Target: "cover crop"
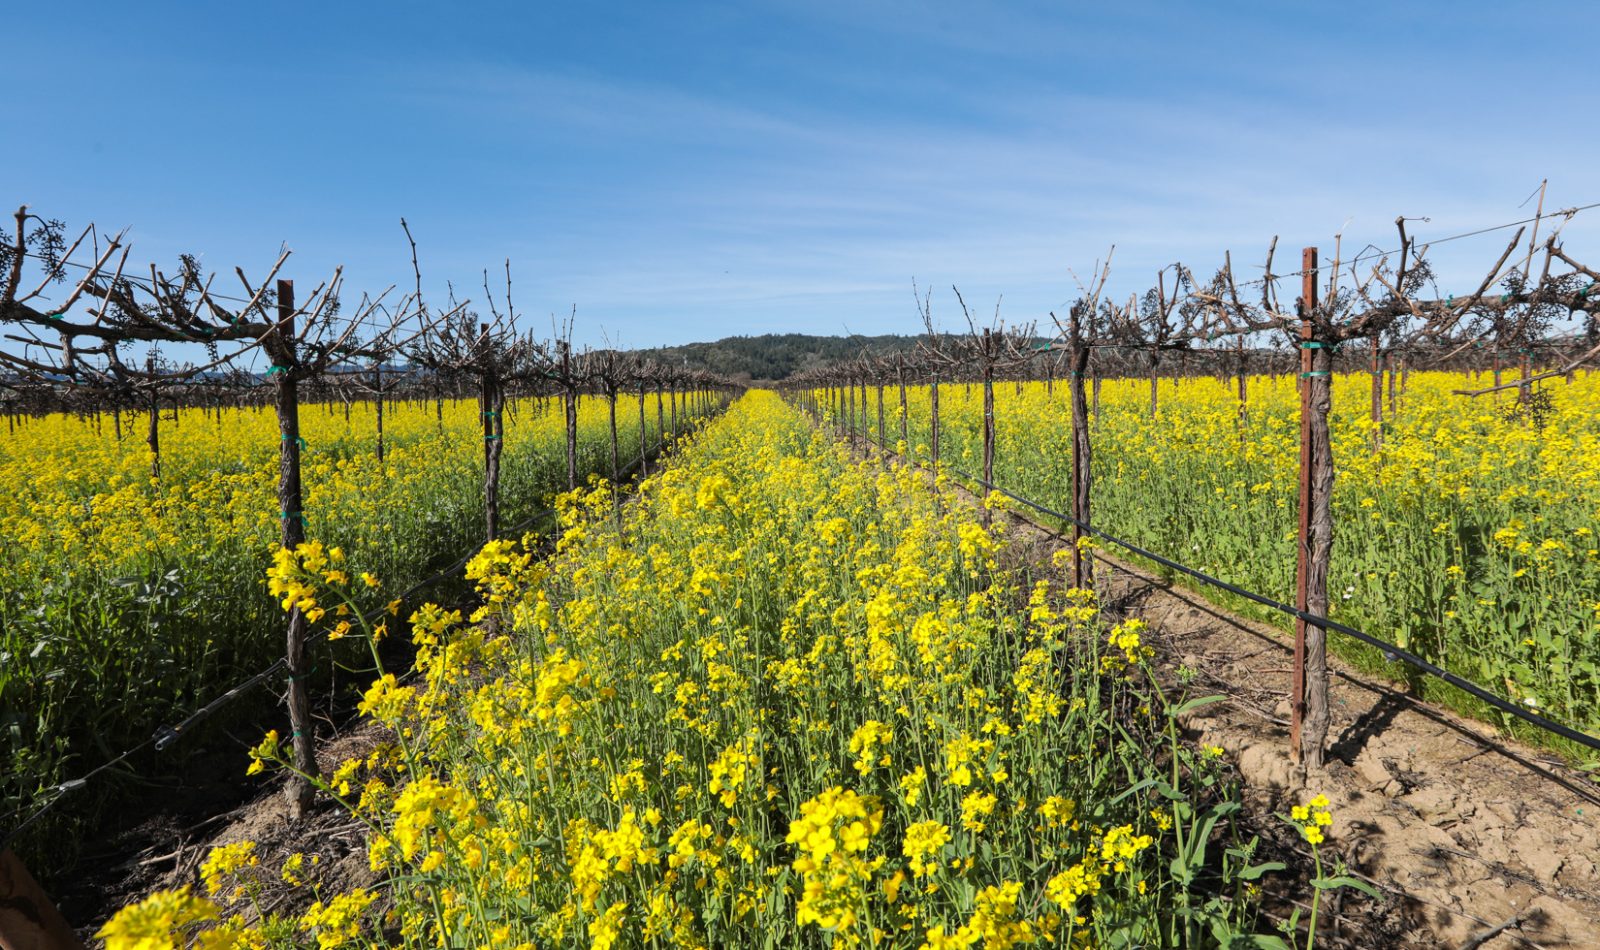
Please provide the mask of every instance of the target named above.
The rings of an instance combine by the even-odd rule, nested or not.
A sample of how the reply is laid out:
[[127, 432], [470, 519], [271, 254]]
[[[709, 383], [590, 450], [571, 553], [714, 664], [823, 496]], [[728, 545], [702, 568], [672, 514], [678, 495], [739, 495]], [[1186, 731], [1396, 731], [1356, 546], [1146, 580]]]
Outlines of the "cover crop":
[[[319, 781], [368, 825], [370, 862], [390, 883], [343, 892], [319, 885], [306, 857], [259, 853], [246, 841], [212, 853], [204, 894], [165, 891], [121, 912], [104, 930], [110, 948], [163, 945], [198, 931], [203, 945], [607, 947], [1009, 947], [1042, 943], [1161, 947], [1213, 943], [1254, 925], [1252, 843], [1237, 841], [1218, 755], [1179, 742], [1174, 708], [1152, 684], [1142, 621], [1103, 628], [1092, 595], [1033, 574], [1010, 551], [1003, 526], [984, 528], [975, 509], [941, 500], [916, 470], [855, 461], [771, 393], [752, 393], [702, 432], [665, 472], [646, 482], [619, 535], [605, 490], [565, 497], [558, 554], [543, 563], [512, 542], [489, 544], [467, 569], [485, 604], [469, 618], [428, 605], [410, 618], [419, 653], [413, 676], [380, 675], [361, 708], [391, 731], [392, 742]], [[272, 581], [287, 598], [332, 609], [353, 587], [320, 543], [281, 556]], [[266, 881], [282, 876], [311, 891], [309, 910], [245, 923]], [[285, 762], [280, 737], [272, 733], [254, 752], [261, 767]]]

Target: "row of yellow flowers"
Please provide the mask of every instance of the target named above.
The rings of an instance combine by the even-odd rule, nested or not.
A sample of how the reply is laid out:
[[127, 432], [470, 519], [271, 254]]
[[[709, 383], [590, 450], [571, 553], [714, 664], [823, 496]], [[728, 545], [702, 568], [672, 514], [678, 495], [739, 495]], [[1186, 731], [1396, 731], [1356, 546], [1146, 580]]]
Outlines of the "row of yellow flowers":
[[[1012, 553], [1004, 528], [938, 496], [915, 470], [854, 462], [772, 393], [752, 393], [694, 439], [671, 468], [646, 483], [619, 534], [605, 487], [567, 497], [555, 556], [541, 561], [516, 542], [490, 543], [467, 569], [483, 605], [469, 616], [428, 605], [410, 617], [417, 665], [407, 677], [382, 672], [365, 694], [361, 711], [387, 728], [391, 742], [317, 780], [369, 828], [369, 861], [385, 883], [343, 892], [322, 884], [314, 856], [265, 853], [246, 841], [212, 852], [203, 894], [165, 891], [121, 912], [103, 930], [109, 947], [224, 946], [745, 947], [1006, 948], [1025, 945], [1194, 946], [1228, 939], [1255, 927], [1253, 841], [1240, 837], [1218, 751], [1193, 750], [1179, 740], [1173, 704], [1153, 686], [1142, 621], [1103, 629], [1092, 594], [1059, 584], [1060, 561], [1034, 566]], [[273, 569], [274, 588], [325, 607], [345, 602], [355, 582], [329, 581], [326, 549], [309, 544]], [[250, 904], [278, 877], [303, 889], [301, 911], [254, 916]], [[253, 753], [260, 766], [285, 763], [273, 733]]]
[[[160, 477], [153, 477], [142, 414], [122, 420], [120, 440], [111, 414], [24, 419], [0, 446], [0, 619], [0, 814], [23, 810], [49, 785], [95, 767], [106, 753], [148, 737], [158, 725], [282, 654], [282, 618], [263, 591], [261, 574], [278, 542], [282, 515], [276, 496], [281, 436], [270, 408], [162, 411]], [[345, 550], [351, 568], [404, 587], [482, 538], [482, 421], [476, 401], [390, 402], [385, 416], [385, 458], [377, 459], [375, 407], [368, 403], [302, 407], [304, 513], [309, 533]], [[529, 399], [508, 405], [502, 475], [503, 524], [544, 507], [565, 484], [564, 423], [558, 405]], [[610, 445], [605, 402], [585, 398], [579, 412], [580, 471], [610, 471]], [[621, 426], [623, 459], [638, 456], [637, 424]], [[658, 438], [654, 405], [646, 415], [651, 442]]]

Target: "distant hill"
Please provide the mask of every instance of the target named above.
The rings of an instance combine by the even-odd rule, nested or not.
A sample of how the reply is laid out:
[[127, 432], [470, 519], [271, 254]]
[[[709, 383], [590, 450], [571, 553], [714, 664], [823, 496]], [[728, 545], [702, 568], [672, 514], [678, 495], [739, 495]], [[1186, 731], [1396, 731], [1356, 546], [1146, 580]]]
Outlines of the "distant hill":
[[796, 373], [855, 357], [865, 350], [879, 355], [911, 349], [918, 340], [917, 336], [890, 335], [872, 336], [821, 336], [802, 334], [765, 334], [756, 336], [734, 336], [711, 342], [695, 343], [645, 350], [641, 354], [674, 365], [705, 370], [745, 381], [781, 381]]

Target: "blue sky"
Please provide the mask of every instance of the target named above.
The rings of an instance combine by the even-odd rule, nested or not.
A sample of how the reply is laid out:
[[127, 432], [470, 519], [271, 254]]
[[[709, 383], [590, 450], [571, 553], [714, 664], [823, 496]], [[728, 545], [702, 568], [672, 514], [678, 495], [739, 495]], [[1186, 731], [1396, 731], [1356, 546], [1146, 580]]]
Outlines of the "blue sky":
[[[757, 332], [915, 332], [911, 280], [936, 288], [935, 315], [954, 322], [953, 282], [987, 314], [1001, 295], [1008, 320], [1032, 321], [1076, 295], [1074, 281], [1116, 244], [1115, 286], [1122, 294], [1148, 286], [1157, 268], [1176, 259], [1209, 274], [1228, 248], [1245, 275], [1276, 233], [1292, 258], [1304, 243], [1393, 246], [1395, 215], [1430, 217], [1411, 228], [1426, 239], [1531, 214], [1517, 206], [1548, 176], [1552, 208], [1600, 201], [1593, 105], [1600, 69], [1559, 37], [1590, 19], [1583, 5], [1429, 4], [849, 3], [781, 1], [731, 4], [128, 4], [26, 5], [5, 14], [12, 71], [26, 83], [6, 104], [8, 146], [0, 151], [3, 198], [72, 223], [132, 228], [136, 258], [166, 262], [193, 250], [212, 268], [263, 273], [284, 243], [295, 250], [288, 274], [311, 285], [342, 262], [352, 291], [411, 281], [402, 215], [418, 235], [428, 287], [481, 298], [481, 271], [511, 258], [518, 306], [533, 327], [577, 304], [579, 340], [646, 346]], [[1509, 235], [1441, 246], [1437, 262], [1449, 282], [1472, 283]], [[1600, 208], [1568, 225], [1569, 247], [1590, 257], [1600, 236]]]

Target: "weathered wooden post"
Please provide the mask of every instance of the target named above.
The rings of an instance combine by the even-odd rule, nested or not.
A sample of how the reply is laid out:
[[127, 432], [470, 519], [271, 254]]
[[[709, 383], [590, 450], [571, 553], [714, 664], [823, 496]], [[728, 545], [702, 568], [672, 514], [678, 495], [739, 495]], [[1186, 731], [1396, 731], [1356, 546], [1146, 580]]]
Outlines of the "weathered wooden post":
[[664, 405], [663, 392], [664, 384], [658, 380], [655, 389], [657, 414], [658, 440], [664, 442], [668, 435]]
[[[983, 414], [982, 451], [983, 485], [985, 496], [994, 489], [993, 466], [995, 446], [994, 394], [993, 385], [997, 343], [990, 328], [985, 327], [982, 335], [983, 373], [982, 380]], [[986, 503], [982, 508], [982, 519], [985, 526], [992, 524], [992, 510]]]
[[572, 373], [570, 341], [562, 340], [557, 343], [561, 367], [561, 379], [563, 387], [566, 439], [567, 478], [569, 491], [576, 490], [578, 483], [577, 431], [578, 399], [577, 385]]
[[856, 446], [857, 428], [856, 405], [856, 390], [855, 381], [847, 376], [844, 380], [844, 385], [847, 392], [848, 420], [848, 443], [853, 450]]
[[620, 450], [617, 423], [617, 402], [620, 384], [617, 375], [616, 353], [607, 353], [602, 368], [601, 383], [607, 404], [612, 466], [611, 471], [611, 490], [613, 505], [614, 520], [619, 536], [622, 531]]
[[1328, 418], [1331, 405], [1331, 351], [1327, 342], [1316, 339], [1318, 253], [1314, 246], [1303, 251], [1300, 337], [1301, 357], [1300, 491], [1296, 607], [1302, 614], [1296, 618], [1292, 690], [1291, 741], [1297, 761], [1312, 769], [1322, 767], [1329, 721], [1326, 628], [1305, 619], [1305, 614], [1327, 617], [1327, 585], [1332, 543], [1331, 499], [1333, 474]]
[[[159, 414], [158, 395], [156, 389], [152, 387], [149, 394], [147, 440], [147, 444], [151, 453], [151, 479], [159, 479], [161, 474], [159, 428]], [[156, 370], [156, 360], [153, 352], [147, 357], [147, 372], [153, 377]]]
[[[281, 279], [276, 282], [278, 322], [264, 343], [272, 363], [268, 374], [274, 381], [274, 404], [280, 430], [280, 466], [278, 492], [281, 525], [280, 544], [291, 552], [306, 541], [301, 479], [301, 455], [304, 442], [300, 436], [298, 386], [300, 368], [295, 346], [295, 309], [293, 281]], [[309, 699], [308, 669], [305, 659], [305, 642], [310, 628], [306, 618], [297, 606], [290, 610], [286, 639], [287, 698], [290, 720], [295, 774], [288, 777], [286, 793], [291, 820], [300, 820], [311, 805], [314, 788], [304, 776], [317, 773]]]
[[1150, 398], [1149, 416], [1154, 419], [1158, 412], [1158, 390], [1160, 353], [1158, 348], [1151, 347], [1148, 358], [1148, 370]]
[[1238, 377], [1237, 382], [1239, 407], [1237, 417], [1241, 442], [1245, 440], [1248, 423], [1248, 405], [1247, 360], [1244, 335], [1240, 334], [1236, 340], [1237, 373]]
[[1074, 586], [1083, 589], [1093, 588], [1092, 565], [1086, 564], [1083, 553], [1084, 525], [1091, 523], [1090, 489], [1092, 477], [1091, 466], [1091, 449], [1085, 379], [1089, 358], [1089, 349], [1084, 342], [1080, 314], [1081, 306], [1075, 304], [1071, 311], [1070, 336], [1070, 374], [1068, 382], [1071, 401], [1073, 495], [1072, 499], [1073, 531], [1073, 560]]
[[646, 414], [647, 383], [641, 379], [638, 395], [639, 449], [640, 459], [640, 479], [648, 478], [649, 474], [648, 457], [648, 440]]
[[1375, 454], [1382, 450], [1382, 428], [1383, 422], [1382, 399], [1383, 374], [1381, 369], [1380, 332], [1374, 332], [1371, 341], [1370, 360], [1371, 394], [1370, 418], [1373, 425], [1372, 448]]
[[373, 361], [372, 367], [375, 413], [376, 439], [376, 458], [379, 464], [380, 472], [385, 472], [383, 464], [385, 459], [384, 430], [384, 418], [385, 408], [382, 375], [381, 359]]
[[896, 370], [899, 400], [901, 440], [905, 445], [905, 450], [908, 455], [910, 451], [908, 399], [905, 375], [904, 356], [897, 357]]
[[886, 459], [887, 453], [885, 442], [885, 419], [884, 386], [880, 376], [875, 381], [876, 388], [877, 432], [878, 451], [881, 459]]
[[487, 541], [495, 541], [499, 536], [499, 477], [504, 433], [502, 413], [504, 402], [502, 385], [496, 367], [497, 354], [488, 351], [493, 345], [489, 338], [490, 325], [484, 322], [480, 327], [480, 338], [483, 349], [483, 357], [480, 369], [480, 405], [483, 431], [485, 471], [485, 528]]
[[1392, 419], [1396, 414], [1397, 405], [1396, 388], [1397, 374], [1396, 357], [1392, 352], [1387, 359], [1387, 390], [1388, 416]]

